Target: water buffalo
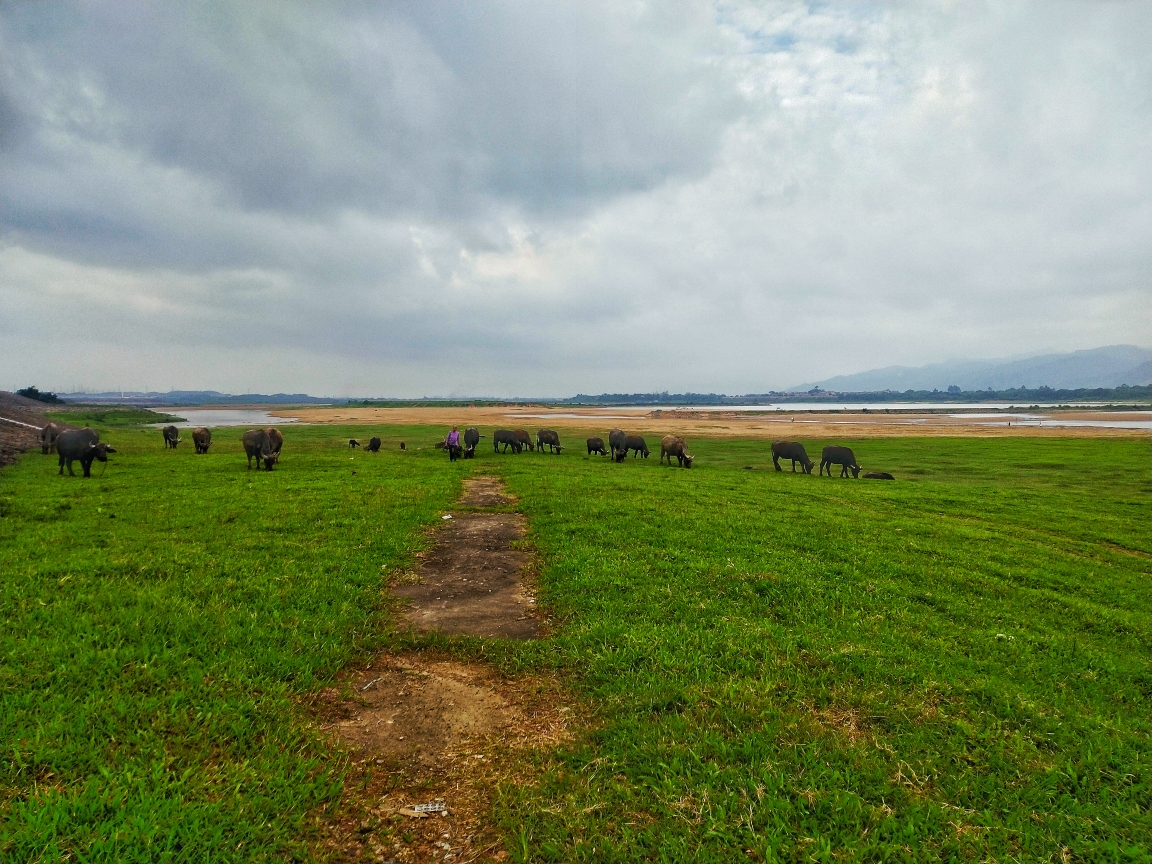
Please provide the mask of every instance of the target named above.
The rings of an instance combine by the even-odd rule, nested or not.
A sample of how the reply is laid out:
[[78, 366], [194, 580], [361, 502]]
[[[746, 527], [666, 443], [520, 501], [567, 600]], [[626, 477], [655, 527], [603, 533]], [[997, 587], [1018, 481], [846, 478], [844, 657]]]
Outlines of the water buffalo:
[[560, 453], [562, 450], [559, 438], [555, 431], [546, 429], [538, 430], [537, 437], [537, 446], [539, 451], [543, 452], [545, 446], [548, 446], [550, 452]]
[[265, 430], [268, 437], [270, 450], [272, 451], [275, 461], [279, 461], [280, 456], [284, 440], [282, 433], [275, 427], [270, 427]]
[[771, 447], [773, 462], [776, 471], [782, 471], [778, 461], [782, 458], [791, 460], [793, 473], [795, 473], [797, 461], [801, 464], [803, 473], [809, 474], [813, 464], [807, 455], [803, 446], [798, 442], [778, 441], [773, 443]]
[[522, 449], [522, 445], [514, 432], [510, 430], [496, 430], [493, 434], [494, 452], [501, 453], [500, 446], [504, 445], [504, 452], [505, 454], [511, 446], [513, 453], [520, 453]]
[[687, 453], [685, 440], [679, 436], [667, 435], [662, 438], [661, 445], [661, 464], [666, 456], [670, 467], [672, 458], [676, 457], [680, 466], [686, 468], [691, 468], [694, 457]]
[[485, 436], [480, 435], [476, 427], [470, 427], [464, 431], [463, 439], [465, 447], [464, 452], [464, 458], [474, 458], [476, 448], [480, 439]]
[[621, 430], [617, 428], [610, 431], [609, 436], [609, 444], [613, 459], [618, 463], [623, 461], [628, 452], [627, 443], [628, 436]]
[[211, 443], [211, 433], [209, 429], [205, 427], [198, 427], [193, 430], [192, 434], [195, 451], [198, 454], [207, 454]]
[[601, 455], [601, 456], [606, 455], [606, 451], [603, 439], [598, 437], [587, 438], [588, 455], [592, 455], [594, 453]]
[[831, 464], [839, 464], [843, 467], [839, 477], [846, 477], [849, 470], [851, 470], [853, 478], [857, 478], [859, 474], [859, 467], [856, 462], [853, 452], [850, 448], [838, 446], [826, 446], [822, 452], [822, 460], [820, 464], [820, 476], [826, 467], [831, 478]]
[[645, 440], [641, 436], [631, 435], [626, 436], [626, 450], [633, 451], [633, 457], [639, 454], [648, 459], [649, 453]]
[[54, 422], [48, 422], [40, 432], [40, 441], [43, 455], [48, 455], [54, 450], [57, 437], [61, 434], [62, 430], [60, 426]]
[[[406, 450], [406, 444], [404, 441], [400, 441], [402, 442], [399, 442], [399, 448], [402, 452]], [[379, 439], [375, 439], [373, 440], [379, 441]]]
[[513, 430], [513, 433], [520, 444], [522, 449], [526, 448], [530, 451], [534, 451], [535, 447], [530, 436], [526, 430], [521, 429]]
[[[382, 443], [380, 437], [372, 437], [365, 449], [369, 452], [378, 453]], [[401, 445], [401, 449], [405, 449], [403, 443]]]
[[167, 425], [162, 430], [165, 449], [172, 448], [174, 450], [181, 441], [178, 428], [173, 425]]
[[350, 449], [353, 449], [361, 446], [360, 443], [357, 439], [349, 439], [348, 445]]
[[84, 477], [91, 477], [90, 471], [93, 460], [107, 463], [107, 454], [116, 452], [114, 448], [99, 442], [99, 434], [90, 428], [61, 432], [55, 440], [60, 469], [59, 474], [62, 475], [66, 466], [70, 476], [75, 476], [72, 467], [73, 461], [79, 461], [82, 465]]
[[862, 475], [863, 479], [889, 480], [893, 480], [895, 479], [893, 475], [887, 472], [868, 472]]
[[262, 461], [266, 470], [271, 471], [273, 464], [277, 461], [271, 445], [267, 430], [249, 430], [241, 438], [248, 460], [248, 467], [250, 471], [253, 457], [257, 459], [257, 468], [259, 468]]

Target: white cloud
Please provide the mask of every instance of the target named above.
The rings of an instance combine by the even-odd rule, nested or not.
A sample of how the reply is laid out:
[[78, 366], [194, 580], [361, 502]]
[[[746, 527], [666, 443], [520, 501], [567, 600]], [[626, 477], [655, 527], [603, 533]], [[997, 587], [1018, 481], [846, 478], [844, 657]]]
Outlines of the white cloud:
[[1152, 105], [1151, 17], [1138, 4], [902, 4], [464, 5], [448, 8], [415, 3], [375, 7], [176, 5], [5, 5], [0, 17], [0, 386], [115, 386], [147, 369], [182, 388], [291, 390], [331, 394], [543, 394], [656, 389], [752, 392], [877, 366], [1148, 341], [1152, 326]]

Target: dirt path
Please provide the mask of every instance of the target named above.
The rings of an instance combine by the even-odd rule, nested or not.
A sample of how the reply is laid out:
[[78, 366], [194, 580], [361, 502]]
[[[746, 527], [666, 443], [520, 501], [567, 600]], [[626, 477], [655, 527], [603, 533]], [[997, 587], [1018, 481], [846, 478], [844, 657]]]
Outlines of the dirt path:
[[[531, 562], [530, 554], [515, 545], [524, 539], [526, 523], [522, 515], [514, 513], [459, 512], [446, 519], [438, 534], [437, 544], [425, 557], [417, 572], [419, 583], [394, 587], [392, 594], [411, 601], [405, 615], [416, 630], [496, 638], [529, 639], [539, 637], [539, 624], [534, 615], [535, 598], [522, 585], [522, 576]], [[474, 507], [499, 506], [513, 503], [496, 477], [480, 477], [465, 482], [465, 492], [460, 504]]]
[[[525, 751], [556, 746], [572, 737], [573, 715], [558, 680], [543, 675], [506, 678], [489, 664], [465, 663], [430, 650], [397, 655], [383, 654], [361, 668], [348, 670], [335, 685], [318, 693], [310, 706], [321, 730], [340, 739], [353, 755], [352, 776], [345, 784], [345, 796], [337, 813], [320, 818], [324, 848], [338, 860], [451, 861], [501, 861], [508, 858], [491, 817], [495, 787], [500, 781], [531, 782], [531, 761], [523, 758]], [[526, 640], [540, 635], [532, 598], [520, 583], [531, 554], [512, 545], [524, 537], [525, 520], [519, 513], [474, 511], [462, 508], [507, 507], [515, 502], [496, 477], [480, 477], [466, 481], [460, 509], [437, 530], [437, 542], [416, 571], [421, 584], [396, 585], [392, 594], [411, 600], [406, 615], [416, 629]]]

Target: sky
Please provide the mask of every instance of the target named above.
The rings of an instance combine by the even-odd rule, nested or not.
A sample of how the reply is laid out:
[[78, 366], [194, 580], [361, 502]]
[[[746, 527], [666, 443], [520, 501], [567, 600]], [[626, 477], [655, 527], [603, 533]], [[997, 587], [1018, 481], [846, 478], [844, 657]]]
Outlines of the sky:
[[543, 396], [642, 391], [754, 393], [882, 366], [1068, 351], [1122, 343], [1152, 346], [1152, 4], [1145, 2], [644, 3], [449, 2], [278, 3], [0, 3], [0, 388], [301, 392], [335, 396]]

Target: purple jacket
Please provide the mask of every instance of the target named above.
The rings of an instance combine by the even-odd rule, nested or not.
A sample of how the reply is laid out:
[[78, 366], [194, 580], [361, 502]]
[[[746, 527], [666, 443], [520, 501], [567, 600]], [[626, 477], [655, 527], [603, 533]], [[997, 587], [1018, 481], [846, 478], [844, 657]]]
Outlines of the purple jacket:
[[447, 446], [459, 446], [460, 440], [460, 435], [458, 431], [450, 431], [446, 440]]

